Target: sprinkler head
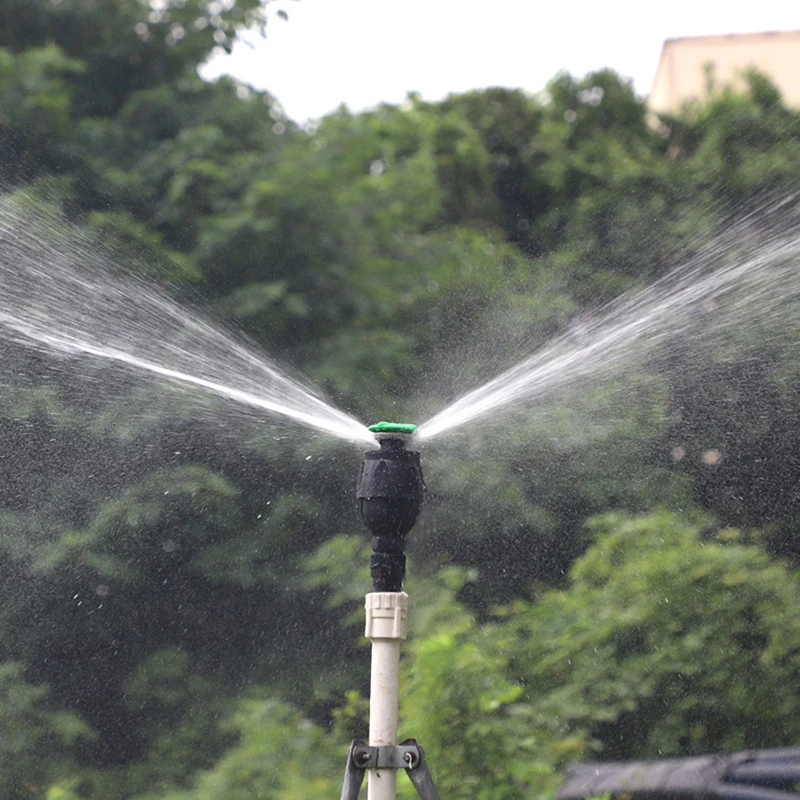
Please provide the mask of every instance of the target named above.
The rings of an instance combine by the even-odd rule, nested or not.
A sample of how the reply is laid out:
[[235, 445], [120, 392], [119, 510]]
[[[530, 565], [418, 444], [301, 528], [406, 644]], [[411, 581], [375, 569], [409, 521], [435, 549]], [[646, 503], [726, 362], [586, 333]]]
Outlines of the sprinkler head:
[[395, 423], [382, 421], [372, 425], [367, 429], [376, 434], [376, 438], [380, 439], [385, 438], [409, 438], [416, 432], [418, 425], [410, 423]]
[[415, 524], [422, 502], [424, 485], [419, 452], [406, 449], [406, 443], [416, 429], [416, 425], [381, 422], [368, 428], [376, 435], [381, 448], [365, 452], [356, 492], [362, 519], [372, 534], [372, 549], [371, 566], [374, 590], [378, 592], [401, 592], [405, 569], [405, 537]]

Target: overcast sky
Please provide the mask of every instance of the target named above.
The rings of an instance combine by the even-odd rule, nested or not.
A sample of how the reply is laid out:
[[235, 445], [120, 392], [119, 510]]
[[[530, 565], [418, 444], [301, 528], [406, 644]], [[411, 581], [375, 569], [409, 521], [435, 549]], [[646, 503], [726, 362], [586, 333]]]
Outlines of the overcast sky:
[[[419, 92], [427, 101], [440, 99], [449, 93], [491, 86], [520, 87], [535, 94], [561, 69], [578, 76], [607, 66], [632, 79], [638, 95], [648, 95], [664, 40], [674, 37], [800, 29], [800, 0], [674, 0], [656, 3], [651, 0], [548, 0], [279, 0], [272, 2], [266, 42], [253, 37], [236, 47], [233, 55], [214, 59], [205, 72], [209, 77], [224, 71], [276, 96], [290, 117], [299, 122], [322, 116], [343, 103], [356, 112], [381, 102], [402, 103], [409, 91]], [[290, 15], [287, 22], [274, 15], [281, 8]]]

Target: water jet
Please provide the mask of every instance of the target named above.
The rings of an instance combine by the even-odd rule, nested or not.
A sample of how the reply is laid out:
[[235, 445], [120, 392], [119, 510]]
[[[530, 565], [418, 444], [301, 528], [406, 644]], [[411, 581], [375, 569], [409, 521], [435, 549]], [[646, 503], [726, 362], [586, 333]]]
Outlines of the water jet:
[[242, 340], [179, 305], [163, 291], [131, 274], [121, 274], [120, 265], [90, 234], [65, 222], [58, 214], [28, 210], [10, 195], [0, 197], [0, 341], [7, 340], [70, 362], [71, 370], [78, 373], [100, 364], [186, 391], [182, 394], [200, 411], [210, 397], [223, 398], [229, 418], [253, 413], [310, 428], [352, 442], [374, 443], [375, 438], [361, 422], [330, 404], [317, 391]]

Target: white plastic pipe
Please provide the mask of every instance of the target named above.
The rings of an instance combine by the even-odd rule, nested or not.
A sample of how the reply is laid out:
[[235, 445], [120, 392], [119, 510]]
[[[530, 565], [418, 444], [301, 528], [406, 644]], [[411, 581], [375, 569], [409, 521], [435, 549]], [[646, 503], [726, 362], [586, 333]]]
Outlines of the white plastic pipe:
[[[370, 717], [369, 746], [393, 746], [398, 744], [398, 709], [400, 644], [406, 638], [407, 622], [408, 596], [405, 592], [385, 592], [366, 594], [366, 636], [371, 640], [372, 648], [370, 698]], [[396, 769], [373, 769], [368, 771], [368, 800], [396, 800]]]

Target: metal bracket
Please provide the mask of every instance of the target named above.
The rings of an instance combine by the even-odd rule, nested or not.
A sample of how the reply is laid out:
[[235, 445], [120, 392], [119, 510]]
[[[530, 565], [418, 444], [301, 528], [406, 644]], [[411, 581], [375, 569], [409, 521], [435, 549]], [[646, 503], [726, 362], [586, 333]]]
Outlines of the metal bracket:
[[424, 757], [424, 752], [414, 739], [409, 739], [397, 746], [383, 746], [379, 747], [369, 746], [361, 740], [353, 740], [348, 754], [343, 787], [340, 800], [357, 800], [366, 770], [371, 769], [405, 769], [421, 800], [441, 800]]

